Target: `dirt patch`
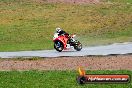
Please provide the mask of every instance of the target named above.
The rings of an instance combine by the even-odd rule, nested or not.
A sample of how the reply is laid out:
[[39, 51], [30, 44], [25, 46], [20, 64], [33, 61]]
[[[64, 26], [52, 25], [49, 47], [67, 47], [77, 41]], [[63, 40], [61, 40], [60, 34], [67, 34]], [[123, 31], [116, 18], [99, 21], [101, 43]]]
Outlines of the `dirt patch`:
[[132, 55], [120, 55], [116, 56], [103, 56], [105, 57], [99, 56], [83, 57], [70, 57], [54, 58], [49, 58], [37, 60], [22, 60], [24, 61], [18, 60], [13, 60], [5, 59], [7, 60], [1, 59], [0, 62], [0, 70], [77, 70], [79, 66], [81, 66], [85, 68], [85, 69], [94, 70], [132, 70]]

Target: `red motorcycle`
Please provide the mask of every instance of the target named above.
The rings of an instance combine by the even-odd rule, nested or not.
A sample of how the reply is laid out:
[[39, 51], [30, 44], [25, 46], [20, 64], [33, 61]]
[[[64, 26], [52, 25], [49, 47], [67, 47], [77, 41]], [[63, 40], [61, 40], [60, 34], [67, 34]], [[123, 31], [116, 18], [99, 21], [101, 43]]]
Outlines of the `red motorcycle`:
[[58, 36], [58, 33], [55, 33], [53, 38], [54, 46], [55, 49], [60, 52], [63, 50], [66, 50], [70, 48], [74, 47], [75, 50], [80, 51], [82, 49], [82, 45], [79, 41], [74, 39], [74, 37], [77, 35], [71, 35], [69, 39], [66, 35], [62, 35]]

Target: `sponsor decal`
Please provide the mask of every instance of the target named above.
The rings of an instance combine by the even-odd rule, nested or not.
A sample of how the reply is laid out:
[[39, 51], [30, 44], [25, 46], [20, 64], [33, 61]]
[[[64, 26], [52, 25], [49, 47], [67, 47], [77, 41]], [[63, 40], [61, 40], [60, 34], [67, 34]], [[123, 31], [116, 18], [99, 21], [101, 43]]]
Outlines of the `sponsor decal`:
[[126, 74], [86, 74], [84, 70], [81, 68], [79, 68], [78, 72], [79, 70], [79, 76], [77, 77], [77, 81], [79, 84], [92, 83], [129, 83], [130, 81], [130, 76]]

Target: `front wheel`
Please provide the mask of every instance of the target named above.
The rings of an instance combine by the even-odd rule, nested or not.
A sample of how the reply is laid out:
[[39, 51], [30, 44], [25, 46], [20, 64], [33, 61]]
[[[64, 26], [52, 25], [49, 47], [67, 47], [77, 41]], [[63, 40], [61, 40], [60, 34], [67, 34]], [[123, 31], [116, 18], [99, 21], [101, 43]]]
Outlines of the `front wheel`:
[[74, 47], [75, 50], [80, 51], [81, 51], [82, 47], [82, 44], [78, 41], [76, 41]]
[[54, 42], [54, 47], [57, 51], [61, 52], [64, 48], [63, 43], [59, 41], [55, 41], [57, 42]]

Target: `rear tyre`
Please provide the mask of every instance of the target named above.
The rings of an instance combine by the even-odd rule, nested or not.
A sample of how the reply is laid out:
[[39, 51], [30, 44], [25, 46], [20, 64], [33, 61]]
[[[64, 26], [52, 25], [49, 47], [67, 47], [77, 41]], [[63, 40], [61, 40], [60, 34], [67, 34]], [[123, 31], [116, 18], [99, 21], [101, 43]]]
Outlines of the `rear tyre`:
[[82, 44], [78, 41], [76, 41], [74, 47], [75, 50], [80, 51], [81, 51], [82, 47]]
[[54, 43], [54, 47], [57, 51], [61, 52], [64, 48], [63, 43], [59, 41], [57, 41]]

